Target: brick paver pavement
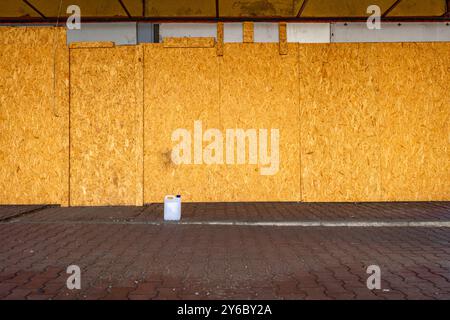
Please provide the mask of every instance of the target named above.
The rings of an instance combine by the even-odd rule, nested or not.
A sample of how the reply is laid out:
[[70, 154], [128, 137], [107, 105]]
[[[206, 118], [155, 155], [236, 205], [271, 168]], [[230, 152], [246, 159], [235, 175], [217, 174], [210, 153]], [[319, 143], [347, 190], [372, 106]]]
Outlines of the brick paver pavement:
[[30, 215], [35, 212], [40, 211], [43, 209], [48, 207], [49, 206], [37, 205], [27, 205], [19, 206], [15, 205], [3, 206], [0, 205], [0, 221], [5, 220], [14, 219], [12, 218], [18, 217], [24, 214], [30, 214]]
[[[400, 202], [398, 203], [183, 203], [183, 221], [307, 221], [363, 221], [450, 221], [450, 202]], [[163, 204], [152, 204], [144, 207], [77, 207], [67, 208], [53, 207], [38, 211], [34, 211], [19, 218], [20, 221], [103, 221], [118, 222], [122, 221], [137, 222], [163, 221]], [[0, 211], [5, 210], [0, 205]]]
[[[154, 205], [144, 208], [46, 208], [0, 222], [0, 299], [256, 299], [450, 299], [450, 228], [356, 228], [229, 226], [125, 223], [159, 219], [161, 205]], [[363, 204], [195, 204], [183, 207], [183, 218], [193, 221], [240, 218], [248, 221], [279, 220], [278, 213], [286, 220], [305, 219], [342, 219], [360, 214], [364, 220], [397, 219], [445, 220], [449, 215], [449, 203]], [[66, 268], [73, 263], [81, 267], [82, 289], [69, 291], [66, 287]], [[380, 266], [382, 274], [382, 289], [370, 291], [366, 286], [366, 267], [374, 264]]]

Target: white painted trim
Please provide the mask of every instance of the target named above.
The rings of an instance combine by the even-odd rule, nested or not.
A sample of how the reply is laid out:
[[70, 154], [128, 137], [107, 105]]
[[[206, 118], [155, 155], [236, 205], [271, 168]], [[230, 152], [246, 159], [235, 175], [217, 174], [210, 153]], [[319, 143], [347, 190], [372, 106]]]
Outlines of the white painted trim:
[[[369, 30], [365, 23], [287, 23], [287, 41], [297, 43], [343, 43], [352, 42], [356, 43], [373, 42], [450, 42], [450, 22], [431, 22], [427, 23], [411, 22], [402, 23], [382, 22], [382, 30]], [[67, 42], [94, 41], [112, 41], [119, 45], [124, 44], [129, 45], [136, 44], [137, 40], [136, 23], [85, 23], [80, 30], [67, 30]], [[159, 28], [161, 39], [165, 37], [217, 37], [217, 24], [213, 23], [162, 23]], [[278, 23], [254, 23], [254, 42], [278, 42]], [[224, 43], [242, 43], [243, 39], [242, 23], [224, 23]]]
[[373, 42], [450, 42], [450, 24], [445, 22], [437, 23], [420, 23], [412, 22], [398, 23], [382, 22], [380, 30], [372, 30], [368, 29], [366, 23], [336, 23], [331, 25], [331, 42], [338, 43], [345, 43], [352, 42], [356, 43]]
[[254, 24], [254, 42], [257, 43], [278, 43], [279, 41], [279, 24], [277, 23], [261, 23], [257, 22], [255, 23]]
[[75, 42], [104, 42], [109, 41], [113, 42], [117, 45], [135, 45], [137, 42], [137, 24], [134, 22], [119, 22], [115, 23], [81, 23], [81, 30], [67, 30], [67, 44]]
[[287, 23], [287, 41], [297, 43], [330, 43], [330, 23]]
[[168, 37], [212, 37], [216, 38], [217, 34], [217, 24], [213, 23], [162, 23], [159, 27], [160, 38], [162, 39]]
[[224, 42], [227, 43], [242, 43], [243, 41], [243, 27], [242, 23], [224, 23]]

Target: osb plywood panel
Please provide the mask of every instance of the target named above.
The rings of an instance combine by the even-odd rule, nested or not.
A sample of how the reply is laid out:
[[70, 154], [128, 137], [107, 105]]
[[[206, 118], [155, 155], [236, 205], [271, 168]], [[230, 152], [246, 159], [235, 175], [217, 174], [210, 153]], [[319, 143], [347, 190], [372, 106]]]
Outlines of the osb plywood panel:
[[378, 5], [383, 13], [396, 1], [394, 0], [342, 0], [338, 1], [320, 0], [309, 0], [302, 13], [302, 17], [357, 17], [368, 16], [367, 9], [370, 5]]
[[136, 79], [136, 104], [135, 127], [136, 149], [135, 153], [136, 169], [135, 173], [136, 175], [136, 186], [135, 184], [136, 196], [135, 203], [138, 207], [144, 205], [144, 157], [144, 133], [143, 129], [144, 123], [144, 68], [143, 70], [144, 62], [144, 51], [143, 46], [138, 46], [135, 53], [136, 55], [134, 67], [135, 67]]
[[65, 31], [63, 28], [41, 27], [0, 27], [0, 45], [14, 45], [18, 46], [22, 45], [33, 46], [41, 46], [48, 45], [53, 47], [54, 42], [58, 44], [57, 48], [65, 48], [66, 46], [62, 46], [60, 42], [63, 37], [65, 38]]
[[64, 28], [0, 28], [0, 196], [0, 204], [67, 204], [68, 198], [68, 85], [69, 62]]
[[[292, 54], [280, 57], [278, 44], [259, 44], [255, 45], [225, 44], [223, 57], [217, 57], [215, 49], [165, 48], [160, 45], [145, 45], [145, 67], [144, 72], [145, 82], [145, 137], [144, 196], [145, 202], [161, 202], [165, 194], [181, 194], [184, 201], [295, 201], [300, 199], [299, 129], [298, 122], [298, 75], [296, 66], [297, 56], [296, 44], [291, 45]], [[171, 158], [172, 148], [174, 144], [171, 140], [172, 134], [178, 127], [189, 130], [194, 141], [194, 121], [202, 121], [203, 134], [207, 129], [217, 129], [223, 134], [223, 162], [226, 158], [225, 143], [226, 129], [278, 129], [280, 133], [280, 163], [278, 171], [273, 175], [261, 175], [261, 165], [248, 163], [248, 145], [247, 148], [247, 162], [243, 164], [205, 164], [202, 158], [195, 164], [194, 145], [191, 146], [191, 164], [174, 165]], [[203, 141], [202, 148], [209, 144]], [[239, 76], [235, 71], [240, 69]]]
[[449, 134], [450, 98], [449, 72], [448, 68], [450, 60], [450, 43], [420, 43], [418, 44], [376, 44], [376, 55], [371, 72], [374, 76], [377, 92], [377, 101], [380, 107], [380, 130], [379, 134], [381, 151], [381, 175], [383, 200], [392, 201], [409, 201], [450, 200], [450, 168], [449, 153], [450, 138]]
[[[280, 55], [278, 43], [271, 44], [224, 44], [224, 54], [220, 61], [220, 114], [222, 130], [229, 128], [279, 130], [279, 170], [272, 175], [262, 175], [261, 157], [258, 157], [258, 164], [249, 164], [248, 157], [245, 164], [225, 165], [221, 172], [224, 181], [221, 186], [217, 198], [222, 201], [299, 201], [300, 197], [299, 110], [298, 52], [296, 44], [289, 44], [288, 55]], [[246, 149], [247, 155], [249, 149], [247, 144]]]
[[242, 24], [243, 28], [243, 42], [246, 43], [253, 43], [254, 39], [254, 26], [252, 22], [245, 22]]
[[217, 45], [216, 43], [217, 55], [219, 56], [223, 56], [224, 35], [224, 26], [223, 22], [218, 22], [217, 27]]
[[403, 0], [390, 12], [388, 16], [442, 16], [446, 11], [446, 5], [445, 0], [429, 0], [425, 1], [421, 0]]
[[194, 157], [192, 156], [192, 164], [174, 164], [171, 159], [172, 147], [177, 143], [172, 141], [172, 133], [180, 127], [189, 130], [194, 140], [194, 120], [202, 121], [203, 130], [210, 128], [220, 128], [219, 107], [219, 68], [218, 59], [215, 48], [164, 48], [162, 44], [151, 44], [144, 47], [145, 56], [144, 81], [144, 199], [146, 203], [163, 201], [165, 194], [181, 194], [184, 201], [219, 201], [226, 192], [220, 185], [220, 174], [223, 169], [221, 165], [194, 164]]
[[111, 48], [115, 47], [115, 43], [113, 42], [74, 42], [69, 45], [70, 50], [71, 49], [76, 49], [95, 48]]
[[280, 54], [284, 55], [287, 54], [288, 49], [287, 36], [287, 27], [286, 23], [279, 23], [279, 50]]
[[70, 71], [71, 89], [71, 156], [70, 205], [134, 205], [138, 197], [136, 191], [141, 175], [138, 171], [138, 158], [137, 154], [141, 148], [137, 146], [139, 131], [137, 127], [140, 120], [138, 108], [143, 108], [137, 104], [143, 100], [138, 96], [139, 88], [139, 75], [137, 65], [142, 64], [142, 60], [136, 52], [139, 47], [98, 48], [70, 50], [71, 67]]
[[163, 39], [163, 47], [168, 48], [209, 48], [214, 47], [215, 43], [215, 38], [211, 37], [168, 37]]
[[299, 45], [300, 83], [300, 104], [302, 183], [302, 200], [307, 201], [375, 201], [380, 199], [380, 150], [377, 138], [378, 125], [377, 120], [379, 114], [373, 87], [373, 75], [369, 70], [372, 47], [366, 44], [339, 44], [335, 45]]

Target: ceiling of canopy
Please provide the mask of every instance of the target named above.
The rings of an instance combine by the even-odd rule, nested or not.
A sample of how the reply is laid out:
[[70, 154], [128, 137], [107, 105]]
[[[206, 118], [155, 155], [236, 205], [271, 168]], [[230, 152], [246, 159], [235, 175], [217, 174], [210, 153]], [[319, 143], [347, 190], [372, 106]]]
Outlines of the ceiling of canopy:
[[379, 5], [382, 15], [387, 20], [449, 20], [449, 0], [338, 0], [334, 1], [326, 0], [182, 0], [40, 0], [0, 0], [0, 22], [49, 22], [68, 15], [66, 11], [67, 7], [74, 4], [80, 6], [82, 19], [94, 21], [124, 21], [131, 20], [152, 21], [209, 20], [213, 21], [224, 20], [282, 20], [293, 21], [354, 20], [363, 19], [368, 16], [367, 9], [369, 5]]

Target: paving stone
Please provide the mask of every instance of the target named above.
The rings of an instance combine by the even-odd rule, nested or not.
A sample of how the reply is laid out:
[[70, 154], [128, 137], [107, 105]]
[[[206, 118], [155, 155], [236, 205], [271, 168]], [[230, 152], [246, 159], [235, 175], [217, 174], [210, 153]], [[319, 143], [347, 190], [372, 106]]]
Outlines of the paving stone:
[[[91, 208], [65, 208], [51, 207], [27, 214], [11, 223], [0, 223], [0, 299], [241, 299], [450, 299], [450, 233], [448, 228], [429, 228], [385, 227], [371, 228], [279, 227], [206, 225], [148, 224], [143, 222], [160, 221], [162, 207], [157, 204], [142, 208], [131, 207]], [[186, 221], [224, 220], [237, 219], [249, 221], [275, 221], [305, 219], [336, 220], [343, 219], [378, 220], [415, 219], [420, 222], [431, 218], [444, 221], [450, 218], [450, 204], [446, 202], [433, 203], [307, 204], [267, 204], [183, 204]], [[382, 290], [371, 290], [366, 288], [367, 267], [373, 263], [381, 267]], [[68, 290], [66, 269], [71, 263], [81, 267], [81, 290]]]

